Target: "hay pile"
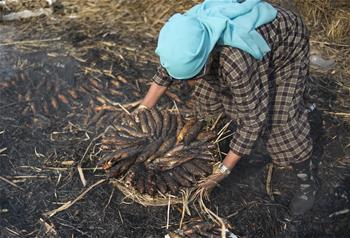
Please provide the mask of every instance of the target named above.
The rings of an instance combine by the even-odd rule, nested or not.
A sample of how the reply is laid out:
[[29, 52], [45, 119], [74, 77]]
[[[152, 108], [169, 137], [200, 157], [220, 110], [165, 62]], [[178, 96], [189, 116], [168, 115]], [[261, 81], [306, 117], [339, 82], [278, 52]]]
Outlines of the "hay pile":
[[350, 39], [350, 2], [345, 0], [339, 0], [335, 1], [327, 0], [313, 0], [309, 1], [295, 0], [296, 6], [297, 8], [303, 16], [309, 26], [314, 32], [314, 33], [318, 32], [318, 36], [320, 39], [325, 37], [330, 41], [340, 43], [348, 44]]
[[54, 0], [2, 0], [4, 1], [0, 1], [1, 2], [0, 6], [3, 6], [4, 10], [8, 12], [16, 12], [24, 10], [32, 10], [40, 8], [45, 8], [50, 6], [52, 2], [56, 1]]

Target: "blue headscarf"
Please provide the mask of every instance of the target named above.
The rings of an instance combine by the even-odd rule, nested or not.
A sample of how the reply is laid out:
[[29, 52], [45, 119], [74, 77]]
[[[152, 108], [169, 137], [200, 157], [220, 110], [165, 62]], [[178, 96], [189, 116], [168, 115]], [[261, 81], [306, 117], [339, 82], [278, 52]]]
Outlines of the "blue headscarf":
[[177, 13], [169, 19], [160, 31], [156, 53], [160, 58], [161, 65], [166, 69], [170, 76], [177, 79], [188, 79], [194, 77], [204, 66], [210, 53], [216, 44], [221, 45], [228, 45], [242, 50], [250, 54], [258, 60], [262, 59], [265, 54], [270, 51], [270, 48], [264, 39], [255, 29], [264, 24], [271, 22], [277, 16], [277, 10], [267, 3], [260, 0], [206, 0], [202, 3], [194, 6], [184, 14]]

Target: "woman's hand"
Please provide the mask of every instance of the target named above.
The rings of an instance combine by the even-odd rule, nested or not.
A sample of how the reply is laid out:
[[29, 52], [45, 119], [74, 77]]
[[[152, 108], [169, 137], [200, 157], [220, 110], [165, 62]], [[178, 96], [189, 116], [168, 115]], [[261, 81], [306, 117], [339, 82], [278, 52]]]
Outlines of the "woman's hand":
[[154, 82], [153, 81], [146, 95], [142, 101], [140, 105], [141, 107], [152, 108], [157, 102], [162, 95], [166, 92], [167, 89], [168, 88], [157, 84]]
[[226, 177], [228, 176], [239, 160], [240, 156], [231, 151], [229, 151], [222, 163], [214, 169], [213, 174], [208, 177], [202, 182], [198, 185], [198, 191], [203, 190], [205, 190], [209, 192], [219, 183]]

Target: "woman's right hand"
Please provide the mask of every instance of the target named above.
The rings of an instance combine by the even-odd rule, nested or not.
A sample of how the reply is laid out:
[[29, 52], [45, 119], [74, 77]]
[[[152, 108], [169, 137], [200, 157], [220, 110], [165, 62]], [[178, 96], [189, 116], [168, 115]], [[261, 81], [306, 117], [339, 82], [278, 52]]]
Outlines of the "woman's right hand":
[[154, 82], [153, 81], [146, 95], [142, 101], [139, 107], [141, 106], [148, 108], [152, 108], [157, 102], [162, 95], [166, 92], [167, 89], [168, 88], [157, 84]]

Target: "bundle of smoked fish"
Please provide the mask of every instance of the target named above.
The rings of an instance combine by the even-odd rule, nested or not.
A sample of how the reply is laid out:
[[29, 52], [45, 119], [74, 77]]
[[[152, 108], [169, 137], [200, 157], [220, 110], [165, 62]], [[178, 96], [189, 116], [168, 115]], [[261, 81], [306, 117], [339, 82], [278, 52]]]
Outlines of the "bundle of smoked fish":
[[125, 115], [119, 123], [114, 123], [105, 133], [101, 141], [102, 157], [97, 163], [106, 170], [109, 178], [119, 178], [123, 177], [125, 185], [132, 187], [142, 194], [148, 194], [152, 197], [159, 192], [163, 194], [170, 193], [174, 195], [178, 194], [180, 188], [194, 186], [198, 180], [212, 173], [212, 166], [216, 161], [211, 152], [215, 147], [213, 140], [216, 136], [212, 131], [202, 131], [205, 122], [194, 118], [183, 122], [180, 114], [176, 114], [166, 110], [160, 111], [156, 108], [149, 110], [147, 109], [139, 111], [136, 115]]

